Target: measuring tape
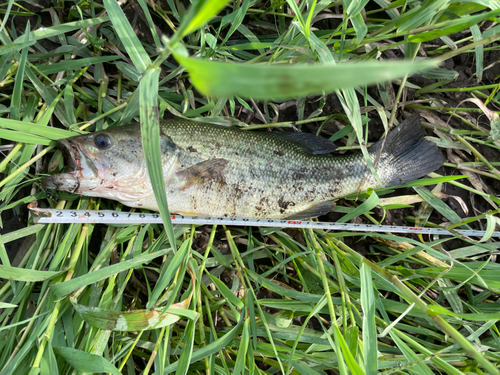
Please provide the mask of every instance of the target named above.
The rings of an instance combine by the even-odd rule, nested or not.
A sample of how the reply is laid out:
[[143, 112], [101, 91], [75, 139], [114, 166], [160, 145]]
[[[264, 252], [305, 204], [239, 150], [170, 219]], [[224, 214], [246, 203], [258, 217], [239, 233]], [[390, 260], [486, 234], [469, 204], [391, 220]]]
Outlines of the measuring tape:
[[[457, 233], [468, 236], [484, 236], [486, 231], [474, 230], [449, 230], [438, 228], [428, 228], [380, 225], [341, 223], [334, 223], [310, 221], [288, 220], [254, 219], [220, 218], [214, 217], [171, 215], [172, 224], [221, 225], [296, 228], [307, 228], [327, 230], [370, 232], [412, 233], [429, 234], [452, 235]], [[164, 224], [159, 214], [114, 211], [110, 210], [87, 210], [41, 209], [30, 205], [29, 208], [33, 214], [35, 223], [55, 223], [59, 224], [66, 223], [119, 224], [145, 224], [149, 223]], [[500, 231], [494, 231], [491, 237], [500, 237]]]

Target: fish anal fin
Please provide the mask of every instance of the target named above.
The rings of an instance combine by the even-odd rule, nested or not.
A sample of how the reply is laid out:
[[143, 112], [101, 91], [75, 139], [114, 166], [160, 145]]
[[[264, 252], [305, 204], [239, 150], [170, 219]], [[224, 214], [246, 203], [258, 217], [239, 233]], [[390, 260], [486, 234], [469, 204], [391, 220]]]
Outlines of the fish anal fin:
[[226, 159], [218, 158], [204, 161], [182, 170], [176, 173], [177, 177], [180, 179], [182, 186], [181, 190], [184, 190], [194, 185], [198, 184], [202, 184], [219, 177], [224, 169], [228, 162]]
[[294, 133], [273, 133], [278, 137], [291, 143], [292, 143], [300, 148], [305, 152], [314, 155], [318, 155], [331, 153], [337, 149], [334, 143], [329, 140], [325, 138], [319, 137], [312, 134], [300, 132]]
[[324, 215], [331, 211], [334, 207], [336, 203], [329, 201], [314, 205], [303, 211], [298, 212], [286, 217], [286, 219], [297, 220], [301, 220], [313, 218]]

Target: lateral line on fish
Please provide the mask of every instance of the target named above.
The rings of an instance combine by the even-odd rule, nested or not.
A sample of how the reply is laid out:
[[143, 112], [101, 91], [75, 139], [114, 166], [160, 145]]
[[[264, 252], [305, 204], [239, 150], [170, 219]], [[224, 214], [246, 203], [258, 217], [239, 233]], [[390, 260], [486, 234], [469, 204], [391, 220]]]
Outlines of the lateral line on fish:
[[[448, 230], [443, 228], [411, 227], [384, 225], [337, 223], [296, 220], [256, 219], [247, 219], [216, 217], [191, 216], [172, 214], [171, 218], [172, 224], [220, 225], [271, 227], [294, 228], [307, 228], [327, 230], [335, 230], [361, 232], [381, 232], [404, 233], [435, 234], [444, 235], [484, 236], [487, 231], [475, 230]], [[59, 224], [70, 223], [114, 224], [146, 224], [150, 223], [163, 224], [160, 214], [152, 213], [127, 212], [108, 210], [83, 210], [49, 209], [38, 208], [31, 203], [28, 207], [34, 216], [34, 222], [43, 224], [48, 223], [55, 223]], [[491, 237], [500, 237], [500, 231], [494, 231]]]

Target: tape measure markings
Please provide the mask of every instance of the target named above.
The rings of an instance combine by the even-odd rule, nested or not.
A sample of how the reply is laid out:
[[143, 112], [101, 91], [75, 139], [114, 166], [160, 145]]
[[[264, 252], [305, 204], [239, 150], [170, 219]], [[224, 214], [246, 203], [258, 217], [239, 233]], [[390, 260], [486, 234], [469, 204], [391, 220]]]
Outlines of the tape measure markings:
[[[172, 214], [171, 219], [173, 224], [220, 225], [273, 227], [298, 228], [307, 228], [329, 230], [337, 230], [367, 232], [419, 233], [426, 234], [453, 235], [453, 233], [445, 229], [439, 228], [393, 226], [389, 225], [379, 225], [323, 222], [292, 220], [254, 219], [244, 219], [220, 217], [197, 217]], [[31, 206], [30, 209], [33, 214], [35, 223], [82, 223], [105, 224], [145, 224], [150, 223], [163, 224], [161, 216], [157, 214], [103, 210], [94, 211], [90, 210], [42, 209]], [[484, 236], [486, 231], [474, 230], [453, 230], [457, 233], [469, 236]], [[491, 237], [500, 237], [500, 231], [494, 231]]]

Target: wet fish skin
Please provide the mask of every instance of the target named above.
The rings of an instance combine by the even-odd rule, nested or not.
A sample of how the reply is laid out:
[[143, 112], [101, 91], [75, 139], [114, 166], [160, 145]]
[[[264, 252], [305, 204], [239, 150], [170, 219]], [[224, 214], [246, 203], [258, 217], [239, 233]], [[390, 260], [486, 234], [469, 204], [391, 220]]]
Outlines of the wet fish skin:
[[[361, 153], [347, 156], [313, 155], [310, 149], [306, 152], [292, 140], [266, 132], [254, 132], [178, 119], [162, 122], [161, 133], [162, 162], [168, 202], [170, 211], [182, 214], [247, 218], [307, 218], [326, 213], [331, 206], [330, 200], [358, 192], [363, 182], [362, 190], [381, 187], [370, 173]], [[103, 197], [117, 200], [128, 206], [158, 210], [148, 175], [142, 149], [139, 125], [128, 125], [102, 132], [63, 140], [60, 147], [73, 161], [76, 171], [48, 177], [44, 182], [46, 187], [75, 192], [82, 195]], [[411, 181], [437, 169], [445, 160], [436, 145], [424, 139], [424, 133], [417, 116], [411, 116], [384, 139], [371, 147], [369, 153], [384, 186], [393, 186]], [[96, 138], [100, 135], [111, 139], [110, 148], [100, 149], [96, 145]]]

